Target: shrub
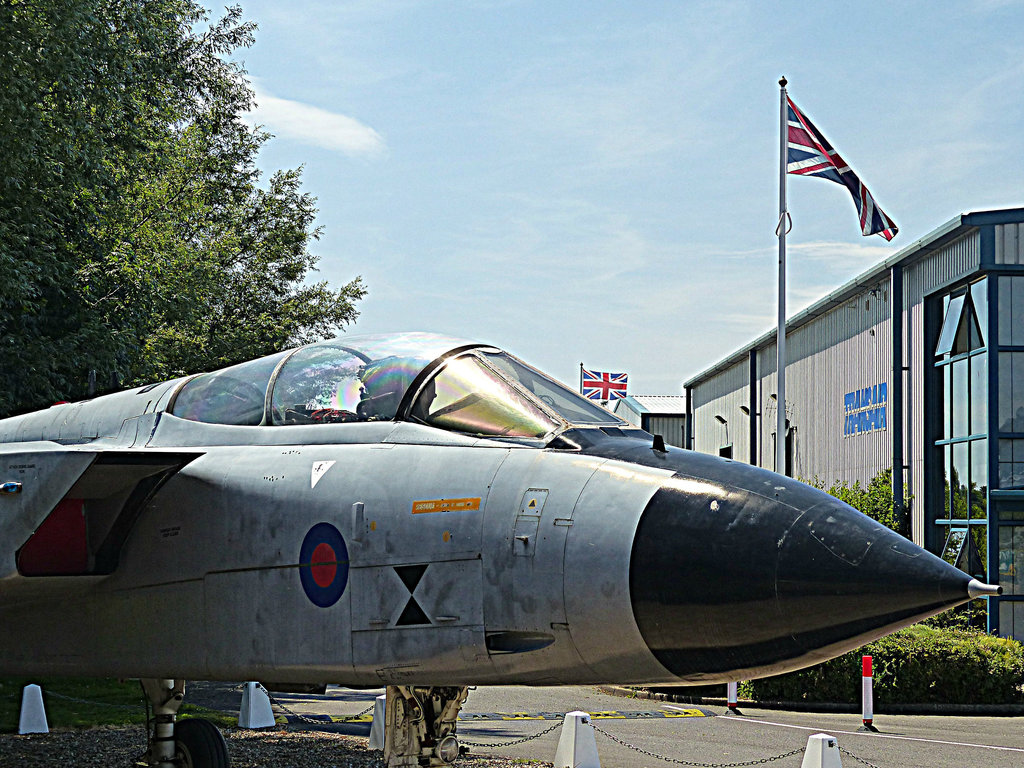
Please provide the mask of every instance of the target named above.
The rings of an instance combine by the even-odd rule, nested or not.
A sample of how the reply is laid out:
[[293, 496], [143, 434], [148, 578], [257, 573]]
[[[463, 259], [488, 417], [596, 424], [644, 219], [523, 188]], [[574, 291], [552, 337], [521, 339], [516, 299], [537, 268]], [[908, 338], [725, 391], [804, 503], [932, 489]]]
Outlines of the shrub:
[[[909, 538], [910, 534], [909, 523], [909, 512], [905, 511], [901, 514], [895, 509], [892, 488], [892, 469], [885, 469], [869, 481], [867, 487], [862, 487], [858, 480], [851, 485], [845, 482], [837, 482], [826, 488], [824, 482], [816, 478], [809, 483], [844, 502], [893, 530]], [[904, 510], [909, 510], [912, 498], [908, 494], [904, 500]]]
[[991, 636], [980, 632], [916, 625], [899, 631], [827, 662], [793, 673], [741, 683], [741, 695], [754, 700], [859, 703], [861, 694], [860, 680], [862, 655], [872, 655], [874, 665], [874, 696], [878, 703], [922, 703], [997, 704], [1024, 703], [1024, 645], [1013, 640]]

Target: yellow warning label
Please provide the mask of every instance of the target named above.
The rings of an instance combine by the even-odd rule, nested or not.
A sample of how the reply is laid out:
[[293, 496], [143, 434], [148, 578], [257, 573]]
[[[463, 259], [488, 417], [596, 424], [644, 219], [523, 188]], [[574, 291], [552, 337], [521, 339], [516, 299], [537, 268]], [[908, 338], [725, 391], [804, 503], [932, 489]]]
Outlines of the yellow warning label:
[[438, 513], [445, 512], [458, 512], [479, 511], [481, 502], [480, 496], [473, 498], [443, 499], [414, 501], [412, 505], [412, 514]]

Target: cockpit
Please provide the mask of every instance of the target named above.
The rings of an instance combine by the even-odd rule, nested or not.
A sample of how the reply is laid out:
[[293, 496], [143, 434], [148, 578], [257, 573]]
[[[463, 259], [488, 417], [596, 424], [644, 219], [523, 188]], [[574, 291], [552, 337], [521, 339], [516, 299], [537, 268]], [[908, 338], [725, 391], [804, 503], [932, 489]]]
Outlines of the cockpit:
[[382, 421], [412, 421], [464, 434], [494, 437], [548, 439], [571, 426], [621, 426], [625, 423], [603, 408], [505, 352], [492, 347], [432, 334], [402, 334], [347, 336], [297, 348], [189, 379], [178, 391], [168, 409], [174, 416], [198, 422], [244, 426], [281, 426]]

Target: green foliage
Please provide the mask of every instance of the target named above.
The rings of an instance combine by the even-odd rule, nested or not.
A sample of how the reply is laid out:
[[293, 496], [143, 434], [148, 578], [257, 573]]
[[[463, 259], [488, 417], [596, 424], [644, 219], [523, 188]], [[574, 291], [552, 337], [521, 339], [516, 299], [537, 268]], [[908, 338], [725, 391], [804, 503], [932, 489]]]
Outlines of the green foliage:
[[914, 625], [824, 663], [793, 673], [741, 683], [741, 695], [756, 700], [856, 703], [860, 701], [861, 656], [873, 656], [874, 700], [883, 707], [887, 703], [928, 703], [995, 704], [1024, 703], [1024, 646], [1013, 640], [995, 637], [979, 632]]
[[0, 415], [87, 395], [88, 372], [95, 369], [100, 388], [143, 382], [221, 366], [328, 335], [357, 315], [353, 303], [365, 294], [358, 278], [334, 291], [324, 283], [306, 283], [318, 260], [307, 248], [317, 237], [315, 199], [301, 191], [300, 170], [279, 171], [263, 184], [254, 160], [268, 135], [247, 126], [240, 118], [253, 102], [241, 68], [226, 57], [253, 42], [254, 24], [242, 21], [240, 8], [229, 8], [224, 18], [207, 26], [207, 12], [194, 0], [14, 0], [0, 4], [0, 121], [0, 353]]
[[893, 530], [909, 538], [910, 534], [909, 512], [911, 497], [907, 495], [904, 500], [903, 511], [896, 509], [893, 498], [891, 469], [886, 469], [871, 479], [866, 488], [862, 487], [858, 480], [851, 485], [845, 482], [838, 482], [827, 488], [816, 477], [810, 484], [823, 490]]

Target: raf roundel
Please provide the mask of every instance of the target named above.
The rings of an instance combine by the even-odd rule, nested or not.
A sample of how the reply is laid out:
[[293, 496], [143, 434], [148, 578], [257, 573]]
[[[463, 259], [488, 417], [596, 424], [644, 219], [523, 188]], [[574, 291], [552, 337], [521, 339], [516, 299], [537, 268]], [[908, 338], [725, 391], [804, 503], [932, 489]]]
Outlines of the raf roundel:
[[303, 589], [308, 598], [317, 606], [324, 608], [334, 605], [341, 597], [347, 584], [349, 567], [347, 547], [342, 536], [334, 526], [324, 521], [313, 526], [304, 537], [300, 551], [300, 577]]

